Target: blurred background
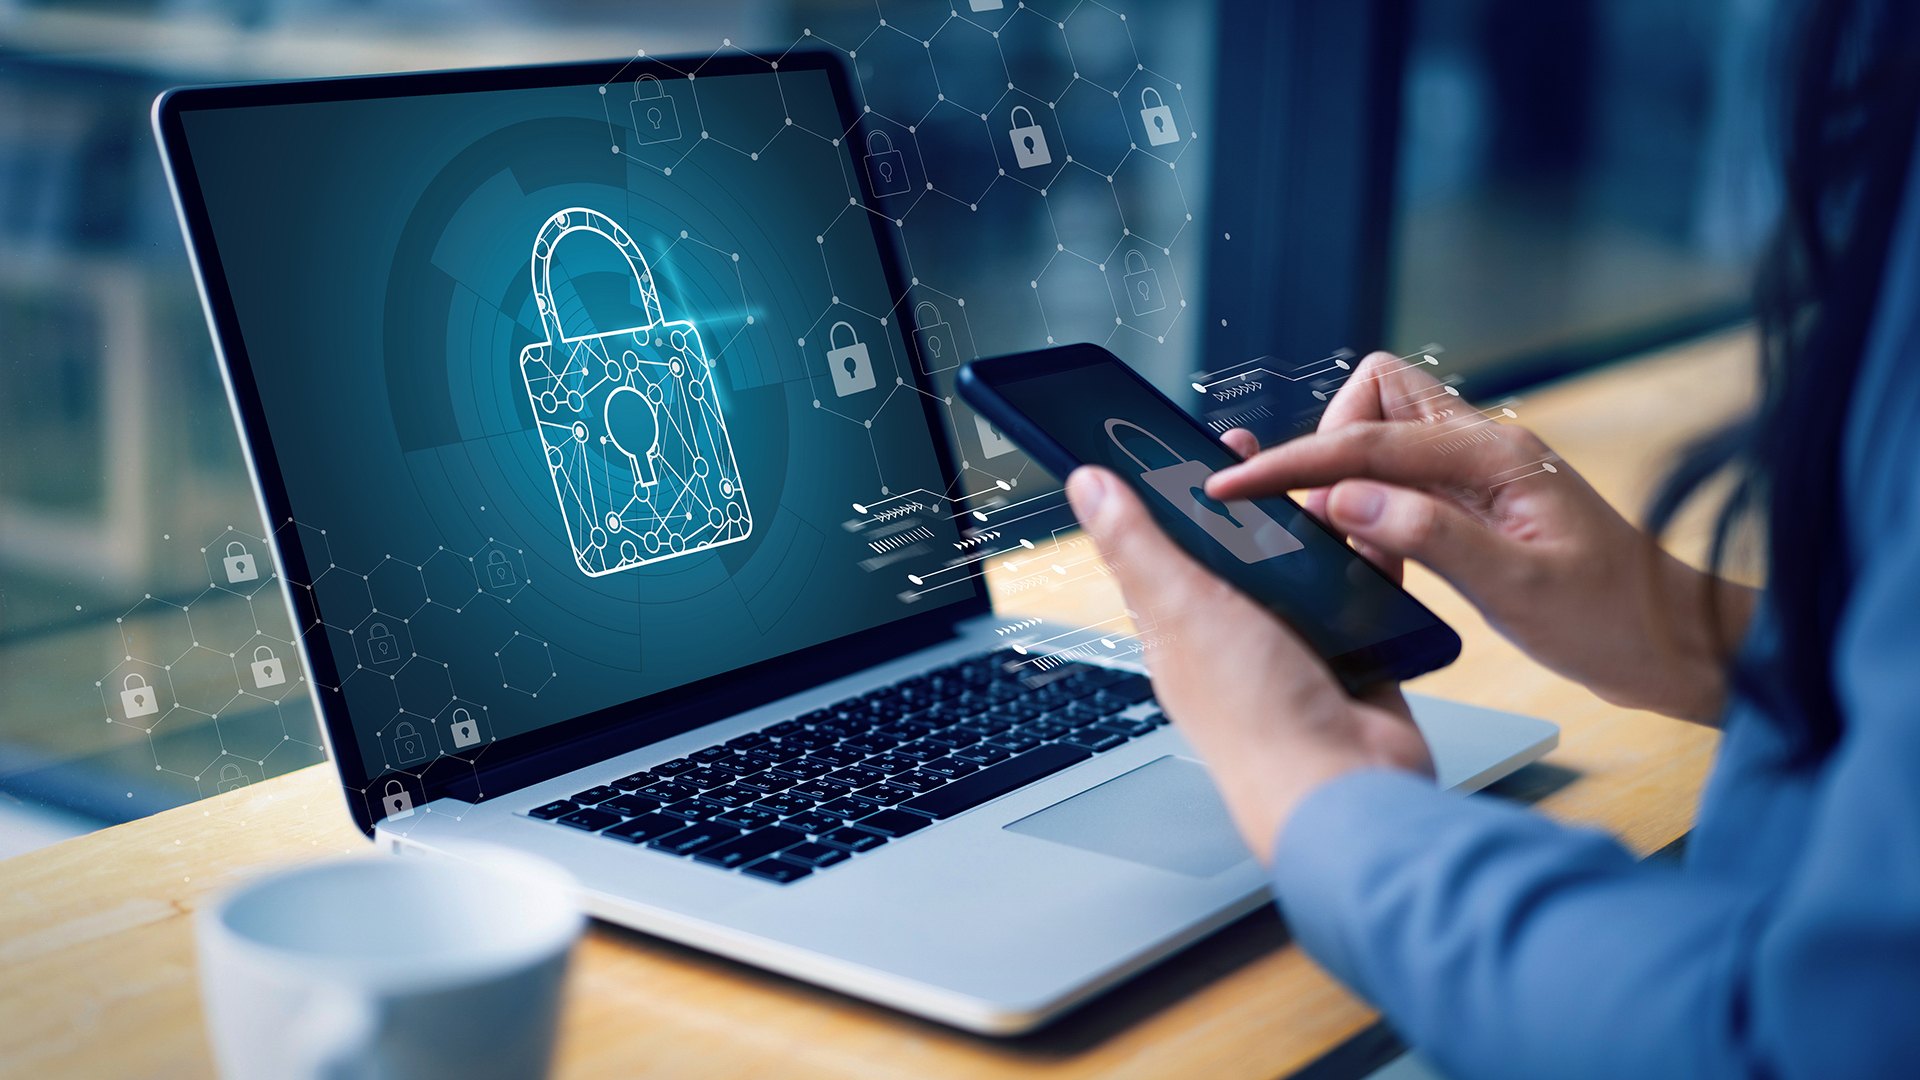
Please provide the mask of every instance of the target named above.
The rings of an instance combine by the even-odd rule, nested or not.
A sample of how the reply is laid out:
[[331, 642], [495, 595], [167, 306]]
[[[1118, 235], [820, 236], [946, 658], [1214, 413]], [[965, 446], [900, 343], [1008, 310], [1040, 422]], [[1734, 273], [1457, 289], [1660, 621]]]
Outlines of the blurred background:
[[[1121, 147], [1082, 142], [1082, 157], [1111, 153], [1113, 183], [1066, 185], [994, 230], [936, 216], [910, 235], [917, 267], [932, 250], [960, 296], [1045, 277], [1054, 284], [1029, 325], [974, 328], [982, 352], [1104, 335], [1112, 301], [1075, 238], [1106, 251], [1113, 225], [1162, 247], [1169, 296], [1187, 301], [1162, 338], [1118, 333], [1108, 344], [1165, 386], [1266, 353], [1300, 363], [1342, 347], [1414, 350], [1438, 342], [1471, 396], [1499, 395], [1743, 319], [1747, 275], [1774, 209], [1765, 122], [1773, 0], [1348, 0], [1337, 5], [1288, 0], [758, 0], [96, 0], [0, 0], [0, 856], [323, 760], [307, 699], [254, 699], [223, 669], [174, 672], [183, 704], [150, 730], [109, 719], [109, 703], [127, 688], [103, 680], [127, 656], [172, 657], [287, 621], [277, 590], [228, 591], [211, 570], [262, 531], [147, 120], [153, 95], [175, 84], [719, 50], [723, 44], [774, 55], [808, 35], [852, 53], [867, 102], [913, 111], [937, 52], [899, 45], [962, 18], [981, 20], [1011, 82], [1054, 96], [1065, 128], [1076, 77], [1132, 93], [1142, 77], [1174, 84], [1177, 110], [1198, 137], [1179, 149], [1177, 174]], [[210, 771], [228, 750], [254, 766]]]

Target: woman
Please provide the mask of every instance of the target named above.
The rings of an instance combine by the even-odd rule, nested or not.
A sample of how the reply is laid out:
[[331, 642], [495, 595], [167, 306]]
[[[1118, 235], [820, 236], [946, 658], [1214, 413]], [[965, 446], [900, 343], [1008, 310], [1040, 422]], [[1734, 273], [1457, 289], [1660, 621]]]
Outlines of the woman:
[[1309, 506], [1385, 568], [1414, 558], [1432, 567], [1532, 656], [1614, 702], [1725, 728], [1725, 737], [1683, 869], [1641, 864], [1611, 839], [1490, 800], [1456, 800], [1433, 790], [1430, 760], [1395, 687], [1348, 698], [1292, 632], [1174, 548], [1119, 479], [1094, 467], [1076, 471], [1067, 488], [1076, 513], [1109, 557], [1129, 602], [1171, 640], [1147, 655], [1161, 702], [1211, 768], [1246, 843], [1270, 863], [1278, 898], [1303, 947], [1382, 1010], [1409, 1041], [1453, 1076], [1912, 1076], [1920, 1062], [1920, 314], [1920, 173], [1911, 163], [1920, 90], [1920, 16], [1907, 0], [1819, 4], [1802, 20], [1787, 139], [1785, 221], [1758, 290], [1767, 387], [1753, 420], [1702, 447], [1679, 471], [1679, 492], [1730, 462], [1744, 479], [1718, 536], [1749, 506], [1767, 545], [1770, 584], [1758, 595], [1681, 565], [1612, 510], [1571, 469], [1489, 489], [1489, 477], [1550, 453], [1533, 435], [1509, 425], [1497, 440], [1446, 456], [1420, 444], [1431, 380], [1382, 354], [1369, 358], [1330, 405], [1318, 433], [1259, 453], [1244, 432], [1233, 437], [1247, 461], [1210, 481], [1219, 499], [1316, 488]]

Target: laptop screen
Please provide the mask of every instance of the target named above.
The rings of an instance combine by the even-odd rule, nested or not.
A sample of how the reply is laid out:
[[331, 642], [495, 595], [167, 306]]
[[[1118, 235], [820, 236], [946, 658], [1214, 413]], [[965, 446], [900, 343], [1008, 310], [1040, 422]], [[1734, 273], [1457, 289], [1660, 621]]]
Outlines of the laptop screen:
[[304, 633], [321, 697], [344, 706], [366, 776], [477, 763], [499, 741], [981, 595], [968, 571], [937, 574], [957, 549], [935, 424], [948, 406], [917, 383], [866, 197], [867, 146], [846, 132], [826, 70], [755, 71], [688, 78], [667, 68], [618, 82], [184, 110], [181, 128], [243, 347], [265, 437], [252, 441], [257, 466], [282, 480], [290, 517], [269, 524], [302, 563], [278, 568], [319, 615]]

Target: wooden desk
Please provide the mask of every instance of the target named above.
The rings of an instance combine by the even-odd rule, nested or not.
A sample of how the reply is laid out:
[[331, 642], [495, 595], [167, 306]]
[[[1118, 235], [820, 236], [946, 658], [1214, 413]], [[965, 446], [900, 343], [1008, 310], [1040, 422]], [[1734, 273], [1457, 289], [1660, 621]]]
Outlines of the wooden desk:
[[[565, 1076], [1157, 1076], [1274, 1077], [1302, 1068], [1371, 1023], [1375, 1016], [1289, 945], [1276, 916], [1250, 917], [1038, 1034], [1006, 1042], [968, 1036], [677, 946], [601, 925], [588, 933], [572, 975], [559, 1072]], [[330, 768], [319, 766], [0, 863], [0, 1074], [36, 1076], [194, 1076], [212, 1072], [197, 991], [190, 913], [210, 893], [263, 869], [367, 848], [346, 819]], [[1463, 633], [1467, 649], [1458, 664], [1421, 681], [1424, 692], [1550, 718], [1564, 727], [1559, 750], [1506, 785], [1556, 818], [1605, 826], [1645, 853], [1685, 833], [1717, 739], [1709, 731], [1611, 707], [1523, 659], [1434, 578], [1416, 574], [1409, 585]], [[1680, 440], [1743, 406], [1751, 390], [1749, 338], [1732, 334], [1585, 377], [1524, 399], [1515, 410], [1610, 498], [1635, 511], [1660, 463]], [[1116, 608], [1111, 592], [1029, 586], [1006, 598], [1006, 611], [1063, 614]], [[1677, 547], [1697, 551], [1702, 531], [1697, 517], [1677, 533]]]

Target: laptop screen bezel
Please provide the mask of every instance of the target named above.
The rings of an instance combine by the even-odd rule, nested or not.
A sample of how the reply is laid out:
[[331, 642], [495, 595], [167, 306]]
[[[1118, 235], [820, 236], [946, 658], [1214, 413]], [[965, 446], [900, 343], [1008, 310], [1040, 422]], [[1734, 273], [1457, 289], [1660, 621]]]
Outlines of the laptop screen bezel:
[[[416, 802], [448, 797], [474, 802], [492, 798], [855, 672], [953, 637], [956, 624], [991, 611], [979, 565], [966, 569], [965, 597], [834, 639], [499, 740], [474, 763], [441, 757], [417, 772], [366, 774], [362, 749], [341, 695], [318, 689], [341, 682], [328, 635], [297, 634], [323, 736], [357, 827], [371, 836], [389, 780], [397, 780]], [[672, 57], [178, 88], [164, 93], [153, 102], [153, 123], [245, 454], [278, 565], [307, 566], [294, 517], [184, 129], [184, 115], [198, 111], [578, 86], [584, 89], [649, 74], [671, 81], [697, 65], [700, 77], [824, 71], [836, 105], [848, 175], [859, 183], [851, 156], [859, 120], [844, 62], [832, 52], [817, 50], [782, 55], [776, 72], [768, 61], [743, 54], [705, 57], [678, 67]], [[946, 491], [961, 490], [953, 442], [931, 380], [914, 365], [906, 365], [916, 384]], [[890, 296], [907, 296], [904, 262], [891, 218], [874, 210], [861, 192]], [[282, 574], [281, 588], [300, 628], [320, 622], [311, 591], [290, 587]], [[912, 338], [912, 317], [901, 311], [902, 332]]]

